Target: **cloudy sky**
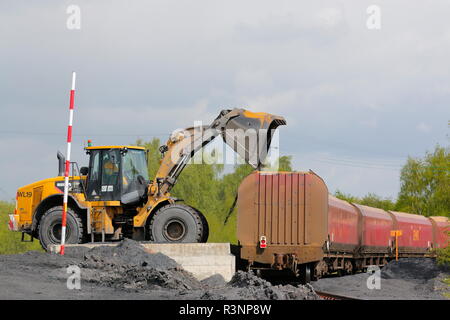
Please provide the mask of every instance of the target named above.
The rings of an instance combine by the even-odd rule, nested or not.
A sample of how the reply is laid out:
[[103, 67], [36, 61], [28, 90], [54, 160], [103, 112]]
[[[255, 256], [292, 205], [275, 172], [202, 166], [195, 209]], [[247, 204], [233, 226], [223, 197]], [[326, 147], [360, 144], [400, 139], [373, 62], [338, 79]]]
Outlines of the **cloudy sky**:
[[[66, 129], [68, 118], [68, 97], [72, 70], [78, 72], [74, 132], [73, 160], [86, 164], [83, 146], [89, 137], [96, 144], [129, 144], [137, 139], [166, 138], [173, 129], [192, 125], [195, 120], [210, 122], [222, 108], [240, 107], [283, 115], [289, 124], [280, 129], [280, 153], [293, 156], [295, 170], [312, 169], [324, 178], [331, 193], [337, 189], [360, 196], [370, 192], [395, 199], [399, 188], [399, 171], [408, 156], [421, 156], [437, 144], [448, 145], [450, 111], [450, 38], [450, 1], [438, 0], [431, 1], [274, 1], [161, 0], [155, 1], [11, 1], [0, 3], [0, 199], [12, 199], [17, 187], [57, 174], [56, 150], [65, 151]], [[68, 5], [77, 5], [81, 11], [81, 29], [67, 29]], [[369, 29], [367, 8], [375, 3], [381, 10], [381, 29]]]

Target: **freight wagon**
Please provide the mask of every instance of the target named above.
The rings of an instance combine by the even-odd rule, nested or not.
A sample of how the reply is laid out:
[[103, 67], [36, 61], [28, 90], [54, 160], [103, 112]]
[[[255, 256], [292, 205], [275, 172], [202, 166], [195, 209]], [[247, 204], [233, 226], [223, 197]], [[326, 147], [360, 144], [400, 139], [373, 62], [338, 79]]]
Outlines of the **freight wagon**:
[[[255, 172], [246, 177], [241, 184], [238, 191], [237, 235], [240, 249], [240, 259], [248, 270], [283, 270], [301, 278], [305, 283], [334, 272], [351, 274], [370, 265], [382, 266], [395, 257], [397, 246], [399, 257], [420, 257], [433, 255], [432, 249], [446, 247], [448, 242], [449, 221], [447, 217], [427, 217], [407, 213], [382, 210], [341, 200], [329, 195], [326, 185], [320, 177], [311, 171], [307, 173], [299, 172], [279, 172], [275, 173]], [[401, 236], [397, 237], [392, 235], [395, 230], [401, 230]]]

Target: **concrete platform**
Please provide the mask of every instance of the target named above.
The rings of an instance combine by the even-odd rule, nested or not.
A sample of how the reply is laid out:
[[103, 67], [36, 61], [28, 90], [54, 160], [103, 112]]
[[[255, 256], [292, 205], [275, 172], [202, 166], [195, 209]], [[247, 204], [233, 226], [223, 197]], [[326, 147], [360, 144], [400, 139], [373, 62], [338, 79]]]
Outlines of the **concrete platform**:
[[[177, 244], [140, 242], [140, 244], [151, 253], [159, 252], [168, 256], [173, 259], [187, 271], [191, 272], [198, 280], [202, 280], [214, 274], [220, 274], [226, 281], [230, 281], [236, 270], [236, 265], [235, 256], [231, 254], [230, 247], [230, 243], [181, 243]], [[117, 246], [119, 243], [88, 243], [84, 244], [66, 244], [66, 252], [72, 247], [82, 247], [91, 248], [101, 246]], [[60, 252], [60, 245], [50, 245], [48, 251], [56, 254]]]

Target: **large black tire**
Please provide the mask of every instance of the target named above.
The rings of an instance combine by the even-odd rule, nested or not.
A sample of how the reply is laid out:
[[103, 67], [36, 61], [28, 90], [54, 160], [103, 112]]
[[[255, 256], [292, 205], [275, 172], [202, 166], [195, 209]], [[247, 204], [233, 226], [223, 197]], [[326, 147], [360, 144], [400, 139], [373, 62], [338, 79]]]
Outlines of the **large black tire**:
[[148, 225], [149, 236], [150, 240], [159, 243], [191, 243], [206, 242], [208, 237], [209, 231], [208, 225], [206, 219], [200, 212], [193, 208], [184, 204], [171, 204], [163, 207], [153, 214]]
[[203, 228], [203, 234], [201, 242], [207, 242], [207, 241], [209, 237], [209, 226], [207, 221], [203, 214], [197, 210], [196, 210], [198, 215], [199, 215], [202, 220]]
[[[62, 212], [62, 206], [55, 206], [46, 211], [40, 221], [38, 228], [38, 233], [41, 246], [47, 251], [49, 244], [61, 244], [61, 238]], [[68, 207], [66, 219], [66, 239], [65, 243], [70, 244], [75, 244], [83, 242], [84, 230], [82, 220], [80, 216], [75, 211]]]

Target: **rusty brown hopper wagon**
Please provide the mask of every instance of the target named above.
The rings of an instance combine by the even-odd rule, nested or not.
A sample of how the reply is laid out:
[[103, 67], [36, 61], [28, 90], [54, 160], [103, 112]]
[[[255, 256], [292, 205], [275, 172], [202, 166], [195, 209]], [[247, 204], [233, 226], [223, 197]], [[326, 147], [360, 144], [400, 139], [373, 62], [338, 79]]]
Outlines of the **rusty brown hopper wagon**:
[[322, 179], [312, 172], [305, 173], [299, 172], [279, 172], [275, 173], [255, 172], [245, 178], [239, 187], [238, 196], [237, 236], [241, 249], [240, 256], [246, 262], [248, 269], [265, 270], [273, 269], [278, 270], [288, 269], [308, 281], [315, 263], [321, 260], [323, 256], [323, 246], [326, 241], [328, 233], [328, 188]]

